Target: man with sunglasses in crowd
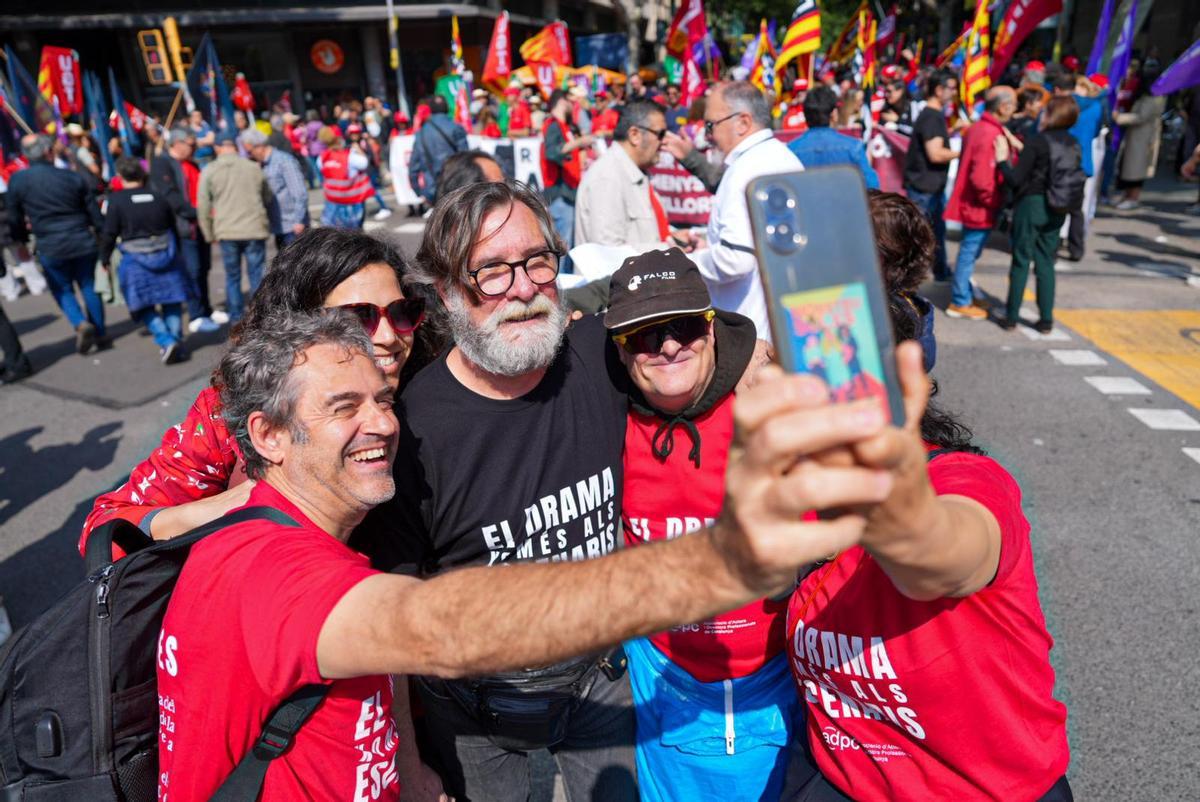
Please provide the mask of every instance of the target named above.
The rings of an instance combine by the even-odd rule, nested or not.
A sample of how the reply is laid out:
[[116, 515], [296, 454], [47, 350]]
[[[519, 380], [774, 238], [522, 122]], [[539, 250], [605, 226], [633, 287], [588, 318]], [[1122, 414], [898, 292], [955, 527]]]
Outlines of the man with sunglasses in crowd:
[[577, 192], [574, 244], [594, 243], [609, 246], [630, 246], [638, 253], [660, 247], [674, 239], [675, 244], [690, 245], [690, 238], [686, 233], [672, 234], [662, 202], [651, 184], [648, 171], [657, 163], [667, 129], [665, 108], [655, 101], [638, 99], [621, 108], [614, 134], [614, 142], [584, 174]]
[[[411, 277], [439, 295], [455, 346], [415, 376], [402, 393], [400, 418], [404, 423], [396, 466], [397, 502], [374, 515], [381, 567], [428, 578], [462, 566], [587, 560], [618, 550], [622, 484], [621, 458], [627, 406], [625, 373], [599, 319], [591, 316], [566, 327], [566, 314], [555, 283], [564, 246], [540, 196], [522, 183], [475, 183], [456, 192], [453, 204], [438, 204], [427, 224]], [[442, 774], [447, 793], [460, 799], [524, 802], [530, 789], [528, 752], [547, 747], [555, 753], [570, 798], [636, 801], [633, 710], [628, 681], [618, 654], [592, 654], [548, 667], [466, 680], [419, 678], [414, 682], [425, 709], [431, 754], [425, 756]], [[546, 598], [545, 615], [554, 616], [554, 598]]]
[[[733, 408], [736, 389], [756, 357], [755, 325], [743, 315], [712, 309], [709, 292], [695, 265], [678, 249], [650, 251], [628, 260], [611, 276], [611, 302], [604, 319], [631, 383], [624, 453], [623, 536], [626, 547], [688, 535], [712, 524], [722, 512], [725, 470], [734, 433]], [[638, 728], [637, 763], [642, 802], [667, 802], [678, 799], [778, 799], [782, 787], [793, 720], [799, 714], [783, 651], [786, 601], [760, 600], [704, 621], [625, 643]]]
[[716, 307], [741, 313], [754, 322], [758, 338], [770, 341], [766, 301], [757, 266], [745, 193], [748, 182], [760, 176], [803, 169], [801, 162], [773, 133], [770, 108], [762, 93], [750, 83], [742, 81], [718, 84], [708, 98], [705, 111], [705, 134], [724, 155], [725, 170], [713, 201], [706, 237], [708, 247], [695, 253], [694, 258], [709, 289]]

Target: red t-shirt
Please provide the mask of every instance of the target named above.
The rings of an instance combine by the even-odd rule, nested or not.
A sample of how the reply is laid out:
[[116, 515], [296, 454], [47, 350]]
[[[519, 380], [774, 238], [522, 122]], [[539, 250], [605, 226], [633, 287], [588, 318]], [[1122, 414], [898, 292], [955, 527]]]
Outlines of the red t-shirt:
[[783, 120], [782, 129], [807, 131], [808, 127], [802, 104], [794, 104], [789, 107]]
[[904, 597], [865, 550], [856, 546], [810, 574], [793, 595], [788, 612], [788, 653], [798, 690], [807, 704], [808, 738], [821, 773], [840, 790], [857, 798], [904, 800], [959, 799], [1035, 800], [1041, 796], [1067, 771], [1066, 707], [1053, 698], [1054, 673], [1048, 657], [1052, 644], [1038, 600], [1028, 524], [1021, 510], [1019, 486], [999, 464], [983, 456], [959, 453], [936, 457], [927, 470], [938, 495], [962, 495], [983, 504], [998, 520], [1002, 539], [998, 571], [992, 583], [969, 597], [922, 602]]
[[508, 127], [510, 133], [515, 130], [524, 130], [527, 132], [521, 136], [529, 136], [532, 132], [532, 120], [530, 106], [525, 101], [520, 101], [511, 108], [510, 113]]
[[619, 112], [615, 109], [609, 107], [595, 116], [593, 120], [593, 133], [610, 132], [614, 131], [619, 118]]
[[158, 643], [160, 802], [201, 802], [209, 799], [259, 737], [263, 723], [285, 698], [307, 683], [330, 683], [329, 694], [296, 736], [290, 749], [269, 765], [261, 802], [304, 800], [399, 800], [399, 784], [395, 769], [396, 733], [391, 715], [392, 691], [389, 676], [369, 676], [329, 682], [319, 675], [315, 650], [320, 629], [333, 607], [352, 586], [375, 573], [365, 559], [309, 521], [298, 508], [265, 482], [258, 482], [247, 503], [275, 507], [295, 519], [302, 527], [284, 527], [268, 521], [248, 521], [208, 537], [192, 548], [165, 616]]
[[[689, 458], [693, 440], [684, 426], [673, 428], [674, 447], [665, 460], [654, 455], [651, 443], [663, 420], [630, 411], [628, 418], [623, 460], [624, 476], [622, 520], [626, 546], [635, 546], [647, 541], [671, 539], [712, 524], [721, 511], [728, 451], [733, 438], [733, 392], [694, 422], [701, 435], [700, 468]], [[670, 659], [703, 683], [748, 676], [783, 649], [785, 601], [760, 600], [697, 624], [680, 626], [650, 637], [651, 642]]]
[[185, 187], [189, 201], [194, 208], [197, 204], [198, 198], [198, 188], [200, 180], [200, 169], [193, 161], [187, 160], [180, 163], [185, 182]]

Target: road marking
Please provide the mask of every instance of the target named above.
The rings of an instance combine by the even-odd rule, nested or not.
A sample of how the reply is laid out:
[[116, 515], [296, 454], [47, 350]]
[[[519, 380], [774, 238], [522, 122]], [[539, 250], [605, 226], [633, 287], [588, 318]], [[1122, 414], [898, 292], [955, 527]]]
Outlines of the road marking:
[[396, 227], [396, 231], [400, 233], [418, 233], [424, 230], [425, 223], [422, 219], [417, 221], [405, 222]]
[[1058, 317], [1075, 332], [1091, 341], [1100, 349], [1117, 358], [1194, 407], [1200, 408], [1200, 310], [1059, 310]]
[[1200, 431], [1200, 422], [1182, 410], [1174, 409], [1130, 408], [1128, 411], [1152, 429], [1159, 430], [1182, 431]]
[[1072, 338], [1061, 328], [1054, 328], [1049, 334], [1043, 334], [1031, 328], [1022, 326], [1018, 326], [1018, 330], [1028, 338], [1035, 341], [1068, 341]]
[[1048, 352], [1059, 364], [1070, 366], [1102, 366], [1108, 364], [1100, 355], [1091, 350], [1083, 349], [1064, 350], [1060, 349], [1052, 349]]
[[1183, 453], [1197, 462], [1200, 463], [1200, 448], [1190, 447], [1185, 447], [1182, 449]]
[[1150, 395], [1152, 391], [1133, 378], [1123, 377], [1091, 376], [1093, 377], [1085, 377], [1085, 381], [1105, 395]]

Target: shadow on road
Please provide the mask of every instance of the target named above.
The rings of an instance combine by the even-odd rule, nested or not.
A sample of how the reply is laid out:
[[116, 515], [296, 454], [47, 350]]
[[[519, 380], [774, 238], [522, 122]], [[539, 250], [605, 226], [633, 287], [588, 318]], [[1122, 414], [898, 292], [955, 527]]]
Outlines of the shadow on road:
[[24, 429], [0, 439], [0, 454], [4, 454], [4, 462], [0, 466], [0, 525], [4, 524], [15, 515], [46, 494], [52, 492], [71, 480], [81, 469], [100, 470], [112, 462], [119, 439], [112, 436], [123, 426], [119, 421], [96, 426], [79, 440], [44, 447], [35, 451], [29, 442], [45, 428], [41, 426]]
[[53, 323], [59, 319], [59, 315], [49, 314], [44, 314], [18, 321], [14, 321], [14, 327], [17, 331], [19, 336], [26, 337], [33, 332]]
[[59, 528], [0, 563], [0, 589], [14, 629], [27, 624], [58, 601], [62, 596], [84, 578], [84, 562], [76, 548], [84, 521], [93, 506], [93, 498], [89, 497], [79, 503], [69, 518]]

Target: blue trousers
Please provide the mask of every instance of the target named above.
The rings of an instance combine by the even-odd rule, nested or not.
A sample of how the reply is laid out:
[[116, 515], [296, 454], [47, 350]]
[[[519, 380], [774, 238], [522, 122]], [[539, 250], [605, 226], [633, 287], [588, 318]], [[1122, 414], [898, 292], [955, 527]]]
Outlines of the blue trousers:
[[[548, 206], [548, 210], [554, 223], [555, 229], [564, 243], [568, 252], [573, 246], [573, 235], [575, 211], [575, 206], [560, 198], [556, 198]], [[568, 273], [572, 272], [572, 268], [569, 255], [564, 255], [561, 260], [560, 265], [561, 272]]]
[[964, 226], [952, 280], [952, 304], [959, 306], [971, 305], [972, 299], [971, 280], [975, 264], [988, 238], [991, 228], [969, 228]]
[[257, 290], [262, 278], [265, 260], [265, 240], [224, 240], [219, 243], [226, 274], [227, 309], [231, 323], [241, 319], [244, 309], [243, 296], [241, 284], [241, 262], [244, 254], [249, 282], [251, 296]]
[[94, 287], [97, 253], [93, 251], [79, 256], [62, 258], [39, 255], [52, 294], [73, 328], [78, 327], [85, 319], [84, 313], [74, 292], [77, 286], [86, 306], [86, 320], [92, 323], [98, 336], [103, 337], [106, 333], [103, 303]]
[[949, 271], [945, 243], [945, 234], [946, 230], [944, 221], [945, 199], [944, 193], [923, 193], [906, 187], [906, 193], [909, 200], [919, 206], [933, 227], [936, 241], [935, 258], [933, 269], [933, 276], [941, 281], [949, 277]]
[[137, 311], [134, 315], [135, 319], [149, 330], [156, 344], [161, 349], [165, 348], [182, 340], [182, 304], [178, 303], [163, 304], [159, 307], [146, 307]]
[[179, 238], [180, 249], [183, 253], [188, 274], [196, 286], [197, 294], [187, 302], [189, 319], [211, 316], [212, 310], [209, 293], [208, 278], [211, 268], [211, 245], [199, 234], [196, 239], [186, 238]]

